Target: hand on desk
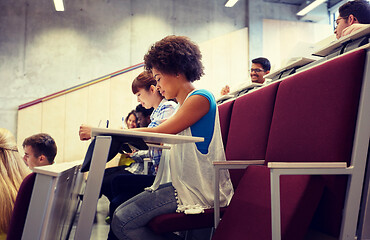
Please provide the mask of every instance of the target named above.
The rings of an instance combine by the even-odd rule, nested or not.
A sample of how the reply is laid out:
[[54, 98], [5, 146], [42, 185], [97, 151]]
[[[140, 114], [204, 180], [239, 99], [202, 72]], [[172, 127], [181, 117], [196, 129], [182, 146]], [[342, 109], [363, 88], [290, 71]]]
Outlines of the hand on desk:
[[86, 125], [81, 125], [79, 131], [80, 140], [87, 140], [91, 139], [91, 127]]

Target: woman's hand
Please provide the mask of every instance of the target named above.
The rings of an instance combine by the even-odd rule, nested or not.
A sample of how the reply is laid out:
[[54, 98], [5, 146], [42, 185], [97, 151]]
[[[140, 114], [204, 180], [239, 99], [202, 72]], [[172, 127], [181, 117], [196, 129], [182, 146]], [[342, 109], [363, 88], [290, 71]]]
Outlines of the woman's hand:
[[80, 140], [82, 140], [82, 141], [91, 139], [91, 127], [86, 125], [83, 125], [83, 123], [80, 127], [79, 132]]
[[228, 94], [230, 92], [230, 88], [227, 84], [226, 86], [222, 88], [221, 93], [222, 96]]

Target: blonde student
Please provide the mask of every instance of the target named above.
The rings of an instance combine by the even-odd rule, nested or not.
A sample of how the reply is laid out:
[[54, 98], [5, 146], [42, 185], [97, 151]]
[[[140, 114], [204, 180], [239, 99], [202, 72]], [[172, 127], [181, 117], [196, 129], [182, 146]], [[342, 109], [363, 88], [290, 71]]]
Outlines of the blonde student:
[[0, 195], [0, 240], [5, 239], [9, 225], [14, 205], [15, 200], [20, 186], [23, 180], [30, 172], [30, 171], [23, 160], [19, 154], [14, 136], [6, 129], [0, 127]]

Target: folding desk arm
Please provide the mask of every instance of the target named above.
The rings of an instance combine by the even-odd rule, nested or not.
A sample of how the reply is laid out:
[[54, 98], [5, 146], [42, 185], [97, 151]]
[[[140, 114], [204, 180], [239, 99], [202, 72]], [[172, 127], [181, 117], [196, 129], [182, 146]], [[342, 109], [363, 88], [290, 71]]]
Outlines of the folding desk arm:
[[249, 166], [250, 165], [263, 165], [265, 161], [266, 160], [234, 160], [232, 161], [213, 161], [213, 164], [215, 172], [215, 179], [214, 200], [214, 227], [216, 228], [220, 220], [220, 215], [219, 196], [219, 173], [221, 169], [243, 169]]

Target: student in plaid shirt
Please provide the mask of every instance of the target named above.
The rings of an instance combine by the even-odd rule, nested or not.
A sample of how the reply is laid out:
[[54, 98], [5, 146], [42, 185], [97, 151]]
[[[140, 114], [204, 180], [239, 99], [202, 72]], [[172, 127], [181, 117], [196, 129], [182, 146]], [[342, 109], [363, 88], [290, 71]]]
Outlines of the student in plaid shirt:
[[[136, 152], [131, 156], [136, 162], [127, 167], [123, 172], [112, 180], [112, 188], [113, 198], [110, 204], [110, 214], [113, 214], [114, 210], [122, 203], [144, 190], [144, 188], [152, 185], [155, 177], [156, 172], [162, 153], [162, 149], [150, 147], [149, 151], [140, 151]], [[144, 108], [149, 109], [153, 107], [154, 109], [150, 117], [151, 122], [148, 126], [149, 129], [157, 126], [169, 118], [175, 111], [177, 107], [177, 103], [165, 99], [159, 92], [156, 87], [156, 82], [151, 73], [144, 71], [136, 78], [134, 80], [132, 84], [132, 92], [136, 95], [138, 100]], [[144, 169], [143, 158], [150, 157], [152, 163], [148, 171], [148, 175], [144, 175]], [[114, 239], [113, 237], [109, 237], [109, 239]]]
[[[151, 128], [158, 126], [161, 123], [167, 119], [172, 115], [173, 115], [174, 111], [177, 107], [176, 103], [172, 101], [169, 101], [163, 98], [161, 102], [158, 107], [154, 110], [150, 117], [151, 121], [151, 122], [148, 127]], [[153, 164], [152, 167], [151, 171], [156, 172], [158, 167], [162, 152], [162, 150], [158, 148], [153, 148], [152, 146], [149, 150], [149, 154]]]
[[[137, 97], [138, 101], [144, 108], [149, 109], [153, 107], [154, 109], [150, 117], [151, 122], [148, 126], [148, 128], [152, 128], [157, 126], [163, 122], [170, 117], [174, 113], [177, 106], [175, 102], [164, 99], [162, 95], [158, 91], [156, 87], [156, 82], [152, 76], [152, 74], [147, 72], [143, 72], [133, 81], [132, 86], [132, 91]], [[149, 170], [148, 175], [155, 175], [155, 169], [158, 167], [162, 152], [160, 148], [153, 148], [151, 147], [148, 154], [146, 151], [139, 151], [135, 153], [130, 156], [138, 163], [142, 163], [144, 158], [150, 157], [152, 164]], [[144, 174], [144, 168], [143, 164], [134, 164], [129, 167], [125, 169], [134, 174]]]

